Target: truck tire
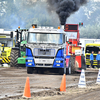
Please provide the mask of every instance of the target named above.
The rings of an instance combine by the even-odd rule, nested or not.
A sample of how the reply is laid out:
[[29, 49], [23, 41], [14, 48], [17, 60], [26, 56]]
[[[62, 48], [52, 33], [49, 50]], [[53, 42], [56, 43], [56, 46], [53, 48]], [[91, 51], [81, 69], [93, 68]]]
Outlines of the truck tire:
[[33, 68], [31, 67], [27, 67], [27, 74], [32, 74], [33, 72]]
[[16, 49], [13, 50], [12, 48], [11, 53], [10, 58], [11, 56], [10, 63], [10, 67], [18, 67], [17, 58], [18, 60], [19, 54], [19, 50], [14, 50]]
[[66, 74], [68, 74], [66, 75], [71, 74], [71, 67], [67, 67], [69, 68], [66, 68]]
[[75, 68], [75, 57], [73, 56], [71, 56], [69, 62], [71, 69], [71, 74], [75, 73], [76, 69]]
[[69, 60], [68, 67], [66, 68], [66, 72], [67, 76], [69, 74], [71, 74], [71, 69], [70, 62]]

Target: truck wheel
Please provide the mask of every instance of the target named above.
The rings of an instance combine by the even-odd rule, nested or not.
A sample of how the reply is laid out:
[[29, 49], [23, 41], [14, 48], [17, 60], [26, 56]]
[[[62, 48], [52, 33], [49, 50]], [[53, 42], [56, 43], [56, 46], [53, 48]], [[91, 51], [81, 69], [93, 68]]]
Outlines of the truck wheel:
[[76, 69], [75, 71], [75, 57], [73, 56], [71, 56], [69, 61], [71, 69], [71, 72], [72, 74], [75, 73]]
[[68, 76], [69, 72], [69, 68], [66, 68], [66, 73]]
[[33, 68], [31, 67], [27, 67], [27, 74], [32, 74], [33, 72]]
[[66, 67], [66, 72], [67, 76], [69, 74], [71, 74], [71, 69], [70, 62], [69, 60], [68, 67], [67, 69]]
[[89, 65], [86, 65], [87, 68], [89, 68]]
[[71, 67], [67, 67], [69, 68], [66, 68], [66, 74], [68, 74], [66, 75], [71, 74]]
[[17, 60], [19, 56], [19, 50], [13, 50], [12, 48], [11, 53], [10, 58], [11, 56], [10, 63], [10, 67], [18, 67], [18, 65]]

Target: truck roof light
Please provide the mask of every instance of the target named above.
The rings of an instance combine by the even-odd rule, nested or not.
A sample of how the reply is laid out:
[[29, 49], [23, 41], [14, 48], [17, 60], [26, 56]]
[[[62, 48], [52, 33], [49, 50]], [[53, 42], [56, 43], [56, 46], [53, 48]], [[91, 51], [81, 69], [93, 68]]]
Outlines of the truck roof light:
[[37, 28], [37, 24], [32, 24], [32, 28], [34, 25], [36, 29]]
[[41, 26], [40, 26], [37, 28], [41, 29]]
[[50, 27], [47, 27], [47, 29], [50, 29]]
[[54, 27], [50, 27], [50, 29], [54, 29]]
[[46, 29], [47, 28], [43, 26], [42, 29]]
[[20, 26], [18, 26], [18, 29], [20, 29]]
[[32, 27], [35, 28], [34, 24]]
[[60, 26], [58, 26], [58, 29], [60, 29]]

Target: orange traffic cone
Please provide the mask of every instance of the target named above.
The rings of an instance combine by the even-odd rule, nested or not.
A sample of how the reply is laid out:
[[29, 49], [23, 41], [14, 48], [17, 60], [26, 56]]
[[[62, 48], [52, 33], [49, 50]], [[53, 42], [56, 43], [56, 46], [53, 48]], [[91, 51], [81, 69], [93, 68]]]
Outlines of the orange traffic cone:
[[62, 80], [60, 87], [60, 91], [66, 91], [66, 75], [64, 73]]
[[31, 98], [30, 88], [29, 77], [27, 77], [25, 86], [24, 90], [23, 97], [30, 98]]

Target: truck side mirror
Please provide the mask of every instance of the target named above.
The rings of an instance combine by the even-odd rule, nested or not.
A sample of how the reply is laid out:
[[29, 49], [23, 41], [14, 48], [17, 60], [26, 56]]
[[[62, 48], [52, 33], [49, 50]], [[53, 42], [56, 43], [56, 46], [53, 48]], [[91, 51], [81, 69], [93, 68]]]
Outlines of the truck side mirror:
[[11, 32], [10, 35], [11, 38], [13, 38], [13, 32]]
[[67, 41], [67, 35], [65, 39], [66, 39], [65, 41], [67, 42]]
[[18, 29], [17, 31], [16, 29], [17, 34], [16, 39], [18, 42], [19, 36]]
[[2, 44], [3, 50], [2, 52], [4, 52], [4, 44]]
[[84, 52], [84, 47], [82, 49]]
[[23, 48], [23, 50], [26, 51], [26, 45], [24, 43]]
[[79, 42], [78, 45], [82, 45], [83, 44]]

